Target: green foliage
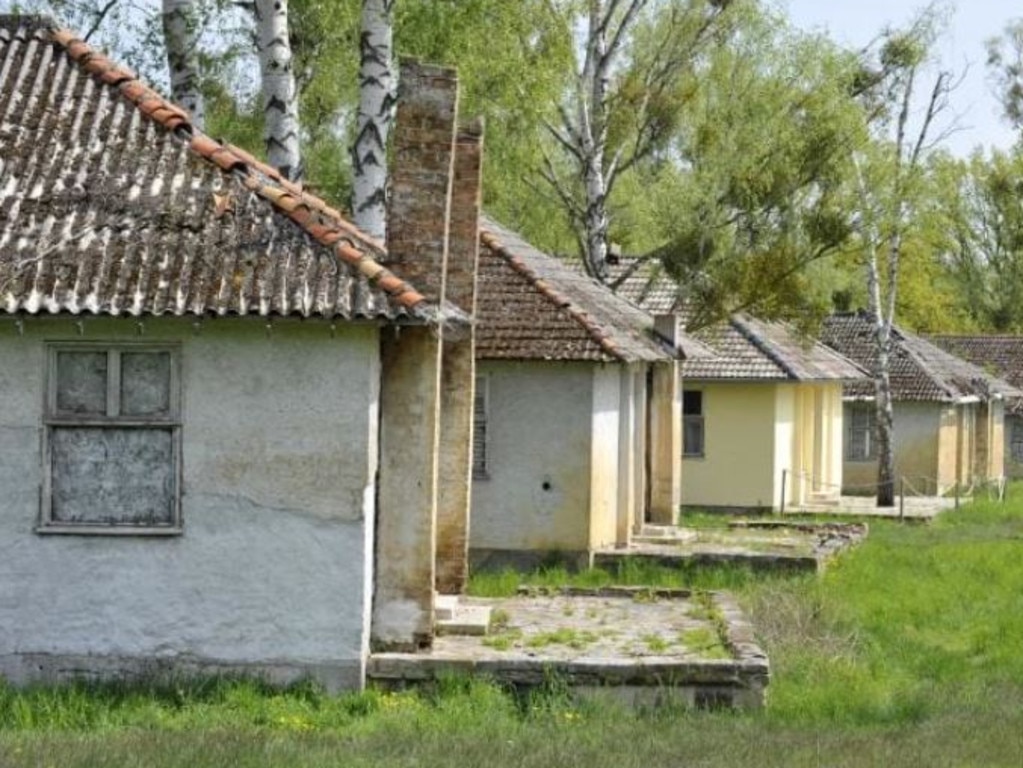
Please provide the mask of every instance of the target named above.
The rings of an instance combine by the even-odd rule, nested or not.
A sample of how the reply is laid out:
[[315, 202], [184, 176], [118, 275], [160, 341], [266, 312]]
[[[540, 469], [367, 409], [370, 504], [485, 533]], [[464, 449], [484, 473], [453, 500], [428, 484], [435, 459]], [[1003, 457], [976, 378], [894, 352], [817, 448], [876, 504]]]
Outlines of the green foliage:
[[1018, 18], [1007, 23], [1002, 34], [991, 39], [987, 44], [987, 63], [998, 95], [1002, 104], [1004, 116], [1017, 130], [1023, 131], [1023, 18]]
[[482, 115], [486, 122], [484, 176], [484, 206], [489, 213], [506, 225], [525, 231], [538, 247], [556, 253], [564, 252], [572, 241], [565, 218], [552, 214], [551, 202], [535, 193], [531, 181], [541, 161], [540, 147], [544, 120], [553, 119], [572, 74], [573, 62], [571, 17], [546, 0], [520, 0], [511, 4], [505, 0], [404, 0], [396, 4], [396, 47], [400, 54], [458, 67], [461, 88], [460, 109], [462, 116]]
[[749, 309], [764, 316], [819, 317], [829, 309], [830, 285], [809, 279], [806, 266], [840, 249], [852, 233], [843, 190], [852, 151], [865, 139], [859, 107], [847, 97], [847, 84], [855, 74], [855, 61], [822, 38], [798, 34], [780, 19], [761, 12], [749, 12], [738, 22], [735, 38], [710, 52], [699, 73], [699, 86], [686, 105], [670, 156], [640, 168], [634, 188], [645, 188], [650, 225], [643, 229], [669, 274], [677, 281], [692, 310], [691, 329], [710, 323], [738, 309]]
[[941, 195], [938, 202], [945, 216], [945, 238], [938, 251], [958, 294], [962, 309], [976, 328], [1004, 333], [1023, 332], [1023, 207], [1020, 202], [1023, 191], [1023, 154], [1017, 149], [1010, 152], [992, 152], [988, 157], [978, 152], [968, 161], [946, 161], [942, 167], [945, 183], [937, 189]]

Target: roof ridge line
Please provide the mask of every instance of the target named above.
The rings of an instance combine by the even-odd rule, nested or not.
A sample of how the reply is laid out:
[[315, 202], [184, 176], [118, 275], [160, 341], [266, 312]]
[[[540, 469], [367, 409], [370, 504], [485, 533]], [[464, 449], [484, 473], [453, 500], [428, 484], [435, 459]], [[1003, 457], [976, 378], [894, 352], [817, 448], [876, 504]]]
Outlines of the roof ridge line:
[[616, 343], [603, 332], [589, 317], [587, 312], [576, 305], [559, 291], [553, 288], [505, 246], [497, 235], [481, 225], [479, 237], [487, 247], [500, 254], [515, 271], [527, 278], [542, 295], [560, 308], [565, 310], [591, 337], [601, 348], [604, 352], [620, 361], [627, 361]]
[[[927, 376], [943, 390], [948, 398], [955, 401], [959, 396], [953, 390], [944, 376], [938, 374], [931, 369], [911, 345], [902, 347], [906, 352]], [[897, 331], [903, 341], [914, 340], [929, 345], [942, 354], [947, 355], [964, 363], [969, 364], [963, 359], [949, 353], [918, 335], [909, 333], [898, 328], [892, 322], [892, 332]]]
[[764, 354], [784, 372], [791, 379], [798, 381], [802, 381], [802, 379], [789, 364], [784, 361], [774, 350], [770, 349], [768, 344], [754, 334], [742, 320], [741, 316], [737, 314], [729, 318], [729, 322], [733, 323], [740, 334]]
[[238, 177], [243, 185], [293, 221], [318, 243], [330, 249], [339, 261], [355, 268], [375, 287], [387, 294], [390, 299], [416, 316], [433, 321], [443, 317], [442, 307], [435, 307], [411, 285], [375, 259], [371, 251], [386, 251], [379, 242], [359, 230], [322, 199], [306, 191], [298, 184], [284, 178], [277, 170], [240, 148], [214, 139], [195, 127], [186, 111], [162, 96], [130, 70], [121, 66], [66, 29], [54, 27], [49, 29], [51, 40], [64, 48], [71, 60], [93, 77], [114, 88], [145, 117], [160, 125], [182, 140], [193, 154]]

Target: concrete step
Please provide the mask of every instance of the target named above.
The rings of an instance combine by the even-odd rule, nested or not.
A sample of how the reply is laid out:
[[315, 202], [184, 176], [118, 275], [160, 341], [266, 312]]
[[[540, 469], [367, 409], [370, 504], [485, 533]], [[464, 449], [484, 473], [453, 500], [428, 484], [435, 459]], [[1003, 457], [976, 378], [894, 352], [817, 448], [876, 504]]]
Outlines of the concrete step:
[[491, 608], [487, 606], [462, 604], [458, 595], [436, 595], [434, 603], [435, 615], [434, 630], [439, 635], [460, 635], [481, 636], [488, 634], [491, 618]]
[[808, 504], [832, 507], [838, 507], [841, 503], [841, 498], [832, 494], [820, 493], [810, 493], [808, 500]]
[[695, 530], [678, 526], [648, 525], [643, 526], [638, 534], [632, 537], [633, 543], [661, 544], [667, 544], [693, 541], [698, 537]]

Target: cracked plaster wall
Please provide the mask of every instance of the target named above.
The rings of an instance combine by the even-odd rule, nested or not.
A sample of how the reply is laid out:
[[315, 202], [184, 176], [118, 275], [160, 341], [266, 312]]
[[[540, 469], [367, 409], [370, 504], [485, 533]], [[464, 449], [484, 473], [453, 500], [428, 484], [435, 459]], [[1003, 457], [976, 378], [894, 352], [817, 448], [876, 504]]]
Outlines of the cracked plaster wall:
[[[339, 324], [333, 337], [327, 323], [278, 321], [269, 336], [264, 321], [236, 319], [207, 320], [197, 335], [190, 320], [146, 320], [141, 336], [133, 319], [86, 319], [81, 338], [70, 318], [27, 318], [23, 336], [9, 322], [0, 327], [0, 500], [0, 672], [18, 682], [67, 670], [112, 672], [143, 667], [152, 660], [179, 660], [184, 667], [243, 668], [285, 680], [309, 672], [333, 688], [362, 685], [368, 636], [379, 370], [378, 333], [375, 326]], [[42, 535], [35, 533], [42, 475], [41, 442], [45, 340], [77, 340], [179, 341], [182, 384], [182, 535], [169, 537]]]

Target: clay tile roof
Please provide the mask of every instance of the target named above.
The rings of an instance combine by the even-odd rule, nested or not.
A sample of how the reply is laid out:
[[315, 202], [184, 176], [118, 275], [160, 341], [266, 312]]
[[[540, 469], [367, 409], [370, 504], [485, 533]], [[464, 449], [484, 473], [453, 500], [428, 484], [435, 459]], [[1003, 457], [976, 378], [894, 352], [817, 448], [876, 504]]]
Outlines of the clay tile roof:
[[683, 367], [683, 376], [690, 379], [731, 380], [843, 381], [862, 380], [866, 375], [865, 371], [842, 355], [811, 339], [807, 339], [787, 323], [763, 321], [744, 314], [737, 314], [728, 320], [697, 331], [694, 335], [718, 354], [716, 358], [687, 361]]
[[652, 314], [668, 314], [678, 312], [681, 308], [677, 284], [665, 273], [658, 260], [623, 257], [609, 265], [609, 281], [614, 286], [617, 293]]
[[38, 17], [1, 16], [0, 21], [0, 311], [33, 313], [290, 315], [344, 319], [370, 318], [404, 322], [434, 322], [443, 314], [412, 287], [376, 262], [383, 247], [343, 219], [340, 213], [248, 153], [202, 134], [191, 125], [187, 114], [90, 46]]
[[[845, 381], [862, 379], [866, 374], [859, 366], [824, 345], [801, 336], [790, 324], [760, 320], [745, 314], [737, 314], [729, 319], [691, 333], [715, 354], [687, 360], [683, 365], [683, 378], [699, 380]], [[656, 262], [625, 258], [612, 266], [611, 280], [619, 282], [616, 292], [650, 312], [660, 314], [677, 313], [685, 320], [686, 314], [680, 303], [678, 287]]]
[[[925, 337], [930, 341], [944, 350], [977, 366], [989, 373], [997, 376], [1016, 388], [1023, 388], [1023, 337], [1003, 335], [942, 335]], [[1023, 415], [1023, 397], [1007, 397], [1007, 411], [1016, 415]]]
[[[894, 326], [892, 330], [891, 377], [892, 394], [895, 400], [954, 402], [966, 397], [989, 398], [993, 396], [1016, 397], [1023, 394], [1005, 381], [913, 334]], [[870, 371], [876, 362], [873, 341], [873, 326], [869, 314], [861, 312], [836, 314], [827, 319], [822, 328], [822, 341]], [[844, 395], [854, 398], [868, 398], [874, 395], [872, 382], [866, 381], [847, 385]]]
[[483, 359], [524, 359], [602, 361], [656, 361], [669, 359], [674, 355], [652, 334], [653, 321], [650, 316], [569, 265], [532, 247], [518, 235], [485, 218], [481, 223], [481, 245], [477, 297], [477, 357]]

